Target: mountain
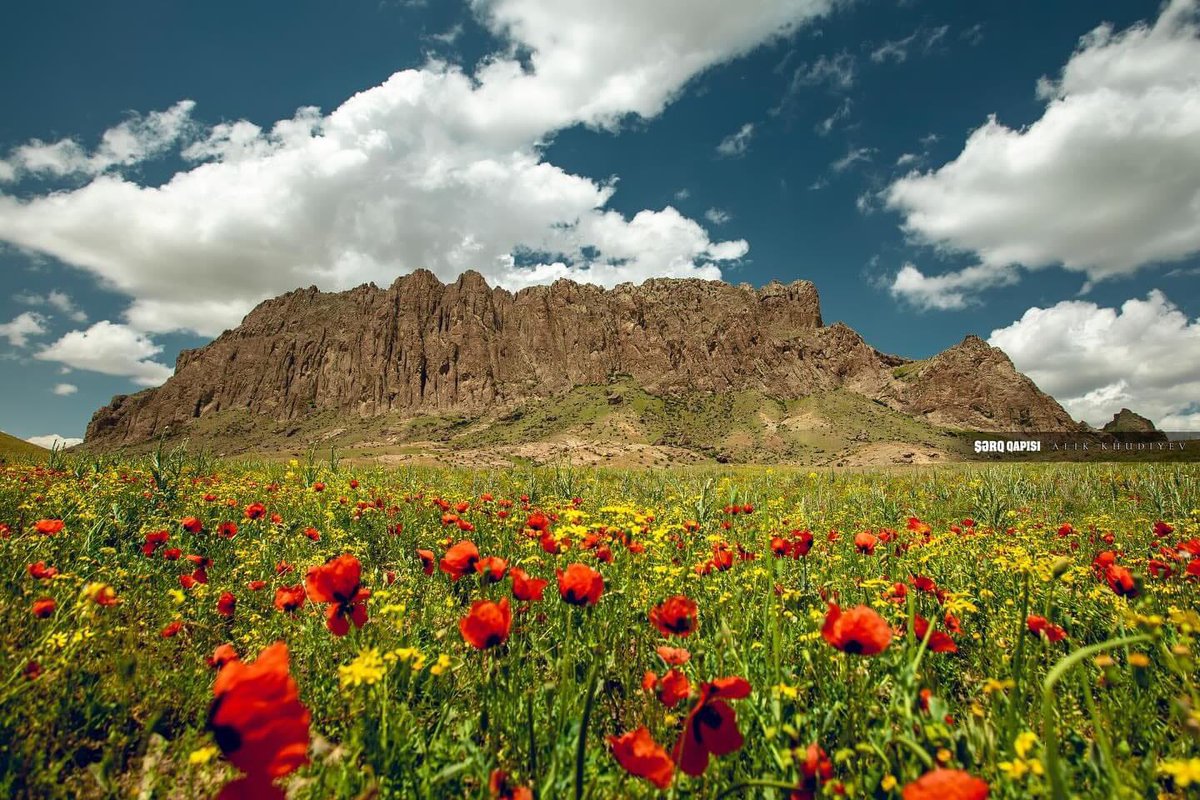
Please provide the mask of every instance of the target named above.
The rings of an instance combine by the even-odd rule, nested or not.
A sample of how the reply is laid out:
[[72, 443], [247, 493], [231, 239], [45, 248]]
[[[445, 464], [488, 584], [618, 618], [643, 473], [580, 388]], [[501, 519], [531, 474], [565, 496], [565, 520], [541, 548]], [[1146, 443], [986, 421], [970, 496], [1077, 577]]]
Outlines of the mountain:
[[0, 432], [0, 463], [22, 461], [42, 461], [51, 454], [49, 450], [3, 432]]
[[654, 460], [790, 460], [818, 462], [846, 457], [855, 442], [887, 441], [935, 450], [946, 429], [1060, 431], [1077, 427], [1060, 405], [1018, 372], [1004, 353], [974, 336], [928, 360], [914, 361], [879, 352], [843, 323], [824, 325], [816, 288], [807, 280], [755, 288], [716, 281], [660, 279], [606, 289], [563, 280], [514, 292], [489, 287], [481, 275], [469, 271], [447, 286], [426, 270], [417, 270], [383, 289], [370, 284], [337, 294], [304, 288], [261, 303], [239, 325], [202, 348], [181, 352], [172, 378], [157, 388], [118, 398], [96, 412], [87, 428], [85, 446], [101, 448], [134, 445], [166, 435], [213, 443], [222, 451], [305, 448], [317, 440], [382, 456], [389, 449], [491, 451], [586, 452], [588, 447], [649, 448]]

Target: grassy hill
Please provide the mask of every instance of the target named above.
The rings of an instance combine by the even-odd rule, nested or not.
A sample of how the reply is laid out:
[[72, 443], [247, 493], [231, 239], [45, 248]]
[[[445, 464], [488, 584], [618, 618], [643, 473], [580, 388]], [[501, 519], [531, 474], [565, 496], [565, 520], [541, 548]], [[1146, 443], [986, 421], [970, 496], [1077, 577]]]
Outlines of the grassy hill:
[[46, 449], [0, 431], [0, 462], [8, 462], [38, 460], [43, 460], [48, 457], [50, 451]]

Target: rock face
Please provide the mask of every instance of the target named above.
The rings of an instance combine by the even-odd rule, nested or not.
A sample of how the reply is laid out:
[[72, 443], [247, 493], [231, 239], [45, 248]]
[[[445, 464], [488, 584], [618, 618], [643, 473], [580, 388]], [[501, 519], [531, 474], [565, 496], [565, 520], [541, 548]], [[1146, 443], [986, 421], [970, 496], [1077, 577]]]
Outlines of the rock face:
[[1062, 430], [1075, 425], [1060, 406], [1017, 372], [1004, 354], [974, 337], [924, 363], [879, 353], [845, 324], [823, 325], [816, 288], [807, 280], [755, 288], [714, 281], [658, 279], [606, 289], [563, 280], [514, 292], [490, 288], [478, 273], [468, 272], [448, 286], [421, 269], [382, 289], [370, 284], [336, 294], [300, 289], [258, 305], [236, 330], [227, 331], [207, 346], [179, 354], [174, 376], [158, 388], [116, 398], [95, 414], [85, 434], [88, 443], [113, 444], [140, 442], [220, 410], [242, 410], [286, 421], [323, 409], [365, 417], [387, 413], [476, 415], [569, 391], [573, 386], [602, 384], [626, 374], [652, 394], [754, 390], [786, 399], [842, 387], [941, 425], [997, 430]]
[[1159, 431], [1152, 421], [1126, 408], [1122, 408], [1118, 413], [1114, 415], [1113, 419], [1102, 427], [1103, 432], [1116, 433], [1151, 433]]

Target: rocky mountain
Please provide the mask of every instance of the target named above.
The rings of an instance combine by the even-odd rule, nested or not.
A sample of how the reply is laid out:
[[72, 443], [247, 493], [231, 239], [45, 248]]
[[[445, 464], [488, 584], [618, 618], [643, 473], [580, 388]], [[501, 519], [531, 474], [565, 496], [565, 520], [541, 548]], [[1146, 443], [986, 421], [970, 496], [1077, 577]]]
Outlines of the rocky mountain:
[[109, 447], [144, 442], [165, 434], [202, 436], [236, 416], [241, 429], [299, 433], [308, 440], [327, 438], [328, 429], [349, 429], [379, 418], [393, 421], [392, 438], [415, 435], [396, 431], [416, 419], [453, 420], [460, 427], [482, 422], [501, 426], [526, 408], [564, 402], [591, 387], [621, 386], [655, 404], [660, 425], [639, 412], [640, 435], [670, 438], [671, 415], [688, 403], [712, 406], [719, 398], [755, 396], [762, 428], [798, 429], [787, 404], [836, 393], [938, 429], [1074, 431], [1076, 425], [1058, 404], [1017, 371], [1005, 354], [974, 336], [928, 360], [913, 361], [879, 352], [843, 323], [824, 325], [816, 288], [807, 280], [756, 288], [715, 281], [658, 279], [606, 289], [563, 280], [514, 292], [488, 286], [481, 275], [469, 271], [447, 286], [428, 271], [417, 270], [384, 289], [371, 284], [335, 294], [304, 288], [261, 303], [239, 325], [204, 347], [180, 353], [173, 377], [160, 387], [117, 398], [94, 414], [85, 434], [87, 446]]

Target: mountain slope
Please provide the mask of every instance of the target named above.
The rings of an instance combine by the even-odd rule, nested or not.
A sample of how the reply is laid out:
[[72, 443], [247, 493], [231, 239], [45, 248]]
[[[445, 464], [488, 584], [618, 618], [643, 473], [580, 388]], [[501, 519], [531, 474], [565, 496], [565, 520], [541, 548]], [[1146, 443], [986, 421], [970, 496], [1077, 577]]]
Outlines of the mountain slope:
[[[258, 305], [240, 325], [201, 349], [180, 353], [174, 376], [159, 388], [116, 398], [93, 416], [84, 441], [90, 446], [107, 447], [144, 442], [164, 434], [212, 438], [225, 420], [251, 419], [245, 435], [252, 442], [276, 426], [308, 440], [328, 438], [330, 430], [367, 430], [377, 420], [459, 420], [459, 427], [511, 446], [573, 431], [588, 442], [597, 435], [582, 411], [563, 409], [555, 431], [530, 428], [521, 409], [562, 403], [585, 387], [621, 386], [644, 395], [643, 404], [662, 406], [659, 424], [640, 414], [634, 437], [652, 446], [691, 448], [690, 440], [730, 421], [756, 431], [749, 439], [775, 442], [790, 403], [806, 398], [853, 397], [918, 421], [923, 430], [950, 427], [990, 430], [1067, 430], [1076, 426], [1061, 407], [1015, 370], [1006, 356], [974, 336], [927, 361], [915, 362], [878, 352], [845, 324], [823, 325], [816, 288], [806, 281], [755, 288], [714, 281], [657, 279], [607, 290], [562, 280], [513, 293], [491, 288], [474, 271], [445, 286], [423, 269], [401, 278], [386, 290], [368, 284], [339, 294], [300, 289]], [[743, 448], [710, 443], [696, 446], [710, 455]], [[689, 404], [711, 409], [688, 423]], [[783, 431], [805, 430], [787, 422]]]

